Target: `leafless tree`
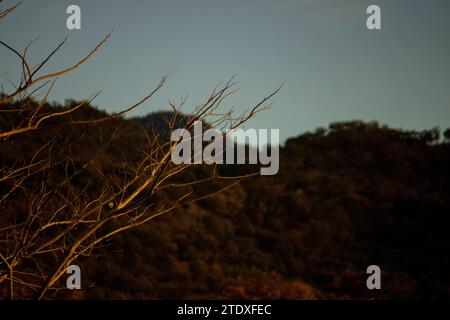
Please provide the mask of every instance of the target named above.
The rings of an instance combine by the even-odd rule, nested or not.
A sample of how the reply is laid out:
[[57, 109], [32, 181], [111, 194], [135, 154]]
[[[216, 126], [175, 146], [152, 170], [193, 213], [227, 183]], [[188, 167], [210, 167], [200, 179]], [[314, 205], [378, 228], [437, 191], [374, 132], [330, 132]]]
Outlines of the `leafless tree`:
[[[142, 225], [187, 203], [209, 197], [234, 186], [249, 175], [229, 177], [220, 176], [215, 167], [211, 167], [209, 176], [181, 183], [174, 183], [174, 178], [183, 174], [191, 165], [172, 165], [170, 154], [179, 141], [161, 140], [158, 134], [146, 132], [147, 146], [144, 156], [138, 162], [126, 164], [127, 173], [108, 176], [98, 168], [96, 172], [105, 182], [96, 193], [86, 192], [87, 188], [76, 188], [71, 185], [71, 181], [86, 170], [92, 162], [87, 162], [73, 170], [73, 160], [64, 155], [65, 149], [56, 138], [49, 138], [36, 148], [31, 158], [24, 162], [14, 163], [1, 162], [0, 173], [0, 266], [0, 295], [10, 298], [32, 298], [43, 299], [49, 297], [51, 292], [58, 289], [58, 284], [69, 266], [81, 257], [89, 257], [110, 239], [128, 230]], [[62, 70], [46, 73], [47, 64], [65, 43], [66, 38], [38, 64], [31, 67], [26, 52], [35, 41], [31, 41], [22, 52], [0, 40], [4, 49], [17, 57], [20, 67], [20, 79], [12, 92], [2, 92], [0, 96], [0, 121], [3, 125], [0, 134], [0, 150], [9, 142], [19, 141], [43, 131], [65, 127], [95, 127], [109, 121], [113, 123], [132, 110], [141, 106], [161, 89], [166, 81], [166, 76], [139, 101], [117, 113], [93, 119], [79, 119], [70, 116], [88, 105], [96, 96], [91, 97], [73, 106], [60, 110], [46, 108], [48, 98], [58, 77], [69, 74], [89, 60], [109, 38], [109, 34], [78, 62]], [[181, 108], [187, 102], [183, 98], [180, 103], [169, 102], [174, 114], [167, 122], [170, 133], [181, 120], [185, 129], [191, 129], [196, 121], [205, 121], [218, 128], [236, 128], [270, 105], [269, 100], [279, 89], [243, 113], [238, 115], [233, 109], [221, 108], [226, 98], [235, 92], [235, 85], [233, 79], [214, 88], [204, 103], [197, 106], [190, 117], [181, 117]], [[220, 188], [201, 195], [194, 194], [186, 187], [204, 183], [212, 180], [221, 180], [225, 182]], [[155, 200], [160, 192], [169, 191], [177, 195], [175, 199], [161, 203]], [[5, 18], [15, 7], [0, 10], [0, 19]], [[65, 167], [65, 172], [60, 179], [55, 179], [55, 171]], [[76, 143], [68, 136], [65, 140], [65, 146]], [[104, 144], [114, 144], [114, 134]]]

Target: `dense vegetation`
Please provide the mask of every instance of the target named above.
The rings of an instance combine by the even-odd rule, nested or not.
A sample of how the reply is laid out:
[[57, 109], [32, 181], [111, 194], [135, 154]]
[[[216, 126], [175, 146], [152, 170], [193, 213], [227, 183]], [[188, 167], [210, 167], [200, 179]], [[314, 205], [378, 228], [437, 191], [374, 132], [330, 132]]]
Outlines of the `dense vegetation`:
[[[83, 290], [76, 292], [61, 291], [58, 297], [79, 298], [270, 298], [300, 299], [305, 298], [395, 298], [450, 297], [450, 238], [448, 228], [450, 220], [450, 144], [440, 138], [438, 129], [420, 132], [396, 130], [375, 123], [347, 122], [331, 124], [329, 128], [317, 130], [288, 140], [281, 149], [280, 172], [275, 176], [260, 176], [250, 179], [214, 197], [184, 206], [137, 229], [122, 235], [92, 256], [79, 261], [83, 274]], [[64, 136], [82, 140], [81, 147], [67, 154], [75, 166], [94, 157], [91, 170], [101, 170], [106, 174], [122, 170], [124, 159], [140, 156], [134, 150], [145, 149], [146, 135], [136, 120], [117, 120], [94, 128], [59, 128], [30, 134], [28, 138], [1, 142], [1, 162], [21, 161], [33, 155], [33, 144], [58, 135], [58, 130], [67, 130]], [[382, 290], [369, 291], [366, 287], [366, 266], [378, 264], [382, 270]], [[247, 167], [223, 166], [220, 171], [236, 174], [253, 170]], [[91, 179], [87, 171], [71, 183], [73, 188]], [[89, 108], [83, 110], [83, 117], [98, 117], [102, 112]], [[207, 167], [199, 166], [186, 174], [201, 177]], [[106, 142], [118, 125], [121, 129], [110, 147]], [[19, 198], [15, 211], [20, 212], [22, 205]], [[90, 187], [94, 193], [96, 181], [91, 181]], [[450, 138], [448, 130], [444, 137]], [[202, 193], [195, 187], [192, 191]]]

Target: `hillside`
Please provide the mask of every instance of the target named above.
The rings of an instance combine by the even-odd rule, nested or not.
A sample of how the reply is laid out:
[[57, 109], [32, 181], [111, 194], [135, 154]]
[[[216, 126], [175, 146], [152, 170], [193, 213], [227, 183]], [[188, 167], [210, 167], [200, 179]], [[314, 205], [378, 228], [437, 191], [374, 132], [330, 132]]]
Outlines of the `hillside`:
[[[123, 298], [152, 299], [169, 298], [290, 299], [335, 298], [340, 299], [450, 297], [450, 281], [449, 264], [450, 238], [448, 234], [450, 203], [450, 144], [438, 141], [437, 130], [418, 132], [397, 130], [376, 124], [356, 121], [336, 124], [288, 140], [281, 150], [280, 171], [277, 176], [260, 176], [250, 179], [214, 197], [184, 206], [147, 224], [116, 238], [96, 254], [96, 258], [88, 257], [79, 262], [85, 275], [83, 289], [76, 297], [95, 298]], [[64, 135], [79, 139], [81, 147], [66, 155], [74, 160], [74, 166], [95, 156], [93, 169], [112, 173], [122, 170], [125, 160], [141, 156], [136, 150], [144, 150], [147, 137], [135, 120], [119, 120], [93, 128], [67, 128], [35, 133], [29, 138], [1, 142], [1, 159], [3, 163], [23, 160], [33, 155], [33, 146], [51, 136], [58, 137], [58, 130], [66, 130]], [[383, 272], [382, 291], [369, 292], [366, 287], [366, 267], [371, 264], [378, 264]], [[18, 213], [24, 208], [18, 197], [15, 207], [3, 208], [4, 217]], [[222, 173], [239, 174], [251, 169], [246, 167], [222, 166]], [[73, 181], [71, 187], [76, 188], [91, 177], [88, 171]], [[201, 176], [207, 168], [199, 165], [187, 174]], [[98, 117], [99, 110], [87, 108], [82, 116]], [[113, 144], [106, 143], [117, 127], [121, 128]], [[201, 188], [215, 187], [211, 184], [192, 188], [193, 193], [201, 194]], [[96, 180], [90, 186], [95, 193]]]

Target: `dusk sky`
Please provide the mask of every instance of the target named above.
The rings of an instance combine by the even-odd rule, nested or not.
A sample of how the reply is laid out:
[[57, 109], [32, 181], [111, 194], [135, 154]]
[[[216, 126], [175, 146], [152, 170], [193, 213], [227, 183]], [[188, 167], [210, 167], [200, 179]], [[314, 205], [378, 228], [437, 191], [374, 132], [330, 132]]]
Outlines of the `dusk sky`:
[[[279, 128], [282, 140], [336, 121], [361, 119], [408, 129], [423, 129], [435, 126], [450, 127], [450, 1], [446, 0], [369, 0], [284, 0], [234, 1], [201, 0], [115, 1], [107, 0], [35, 1], [25, 0], [15, 11], [0, 23], [0, 39], [21, 52], [31, 38], [40, 37], [28, 53], [32, 62], [38, 63], [68, 35], [68, 41], [46, 70], [53, 71], [77, 62], [113, 29], [111, 39], [88, 62], [74, 72], [59, 79], [50, 100], [63, 101], [67, 98], [81, 99], [102, 90], [93, 104], [112, 113], [137, 101], [156, 85], [164, 75], [176, 70], [156, 97], [131, 115], [144, 115], [153, 111], [169, 109], [167, 99], [177, 100], [188, 93], [185, 113], [203, 101], [217, 84], [235, 75], [240, 91], [229, 99], [229, 106], [236, 106], [239, 110], [252, 105], [284, 83], [283, 89], [273, 99], [272, 109], [258, 115], [246, 127]], [[20, 61], [6, 49], [0, 47], [0, 80], [8, 89], [6, 77], [16, 80]], [[381, 6], [382, 30], [369, 31], [366, 27], [366, 9], [371, 3]], [[66, 27], [66, 7], [74, 3], [81, 7], [81, 30], [70, 31]], [[5, 8], [17, 2], [5, 0], [0, 5]]]

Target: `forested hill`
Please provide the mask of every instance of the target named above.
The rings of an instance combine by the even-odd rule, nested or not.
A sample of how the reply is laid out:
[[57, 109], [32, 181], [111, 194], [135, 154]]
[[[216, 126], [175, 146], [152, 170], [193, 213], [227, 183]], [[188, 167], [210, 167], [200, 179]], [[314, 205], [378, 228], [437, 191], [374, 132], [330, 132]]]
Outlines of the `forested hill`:
[[[78, 261], [83, 273], [83, 290], [70, 292], [69, 298], [226, 298], [234, 299], [371, 298], [389, 298], [450, 297], [450, 156], [449, 131], [441, 138], [437, 129], [420, 132], [396, 130], [373, 123], [348, 122], [331, 124], [328, 129], [320, 129], [288, 140], [281, 149], [280, 170], [277, 176], [256, 176], [213, 197], [183, 206], [140, 227], [119, 236], [93, 255]], [[89, 172], [100, 171], [106, 176], [123, 171], [123, 161], [140, 156], [132, 150], [144, 150], [147, 138], [135, 120], [115, 120], [96, 127], [73, 128], [56, 127], [49, 131], [36, 131], [26, 139], [2, 141], [1, 158], [3, 164], [18, 162], [33, 156], [33, 146], [51, 136], [60, 144], [58, 130], [68, 130], [62, 136], [77, 140], [79, 147], [69, 149], [72, 166], [81, 166], [96, 153], [92, 169], [72, 180], [70, 188], [81, 188], [87, 180], [92, 193], [101, 182], [92, 179]], [[366, 287], [366, 267], [373, 264], [380, 265], [382, 272], [382, 290], [368, 291]], [[18, 198], [16, 203], [4, 207], [0, 221], [10, 215], [21, 216], [27, 205]], [[248, 168], [228, 166], [220, 169], [229, 174], [245, 172]], [[97, 111], [86, 109], [82, 116], [100, 117]], [[194, 176], [207, 169], [200, 165], [189, 173]], [[201, 194], [201, 188], [211, 188], [212, 184], [192, 188], [192, 192]], [[108, 137], [116, 135], [111, 145]], [[56, 292], [63, 297], [68, 293]], [[118, 125], [121, 132], [115, 134]], [[1, 124], [6, 126], [12, 119]]]
[[[316, 298], [395, 298], [450, 297], [450, 237], [449, 233], [450, 211], [450, 144], [442, 143], [437, 130], [419, 132], [395, 130], [372, 123], [349, 122], [333, 124], [328, 128], [289, 139], [281, 150], [280, 171], [278, 175], [253, 178], [226, 192], [174, 213], [122, 238], [120, 259], [108, 257], [90, 271], [96, 282], [96, 289], [85, 293], [89, 296], [161, 298], [283, 298], [291, 299]], [[380, 265], [382, 272], [382, 290], [369, 292], [366, 287], [366, 267], [372, 264]], [[242, 168], [232, 168], [237, 174], [242, 172]]]
[[[367, 297], [365, 268], [372, 264], [379, 265], [383, 271], [383, 289], [374, 297], [395, 297], [399, 298], [449, 296], [449, 262], [450, 236], [449, 232], [450, 212], [450, 144], [442, 143], [437, 129], [420, 132], [395, 130], [372, 123], [354, 122], [334, 123], [327, 129], [322, 129], [288, 140], [282, 151], [281, 168], [279, 175], [270, 182], [249, 184], [247, 191], [252, 194], [253, 202], [247, 202], [247, 212], [264, 212], [265, 216], [258, 217], [270, 235], [264, 243], [278, 256], [284, 275], [290, 279], [301, 278], [325, 293], [362, 298]], [[448, 130], [445, 135], [448, 140]]]

